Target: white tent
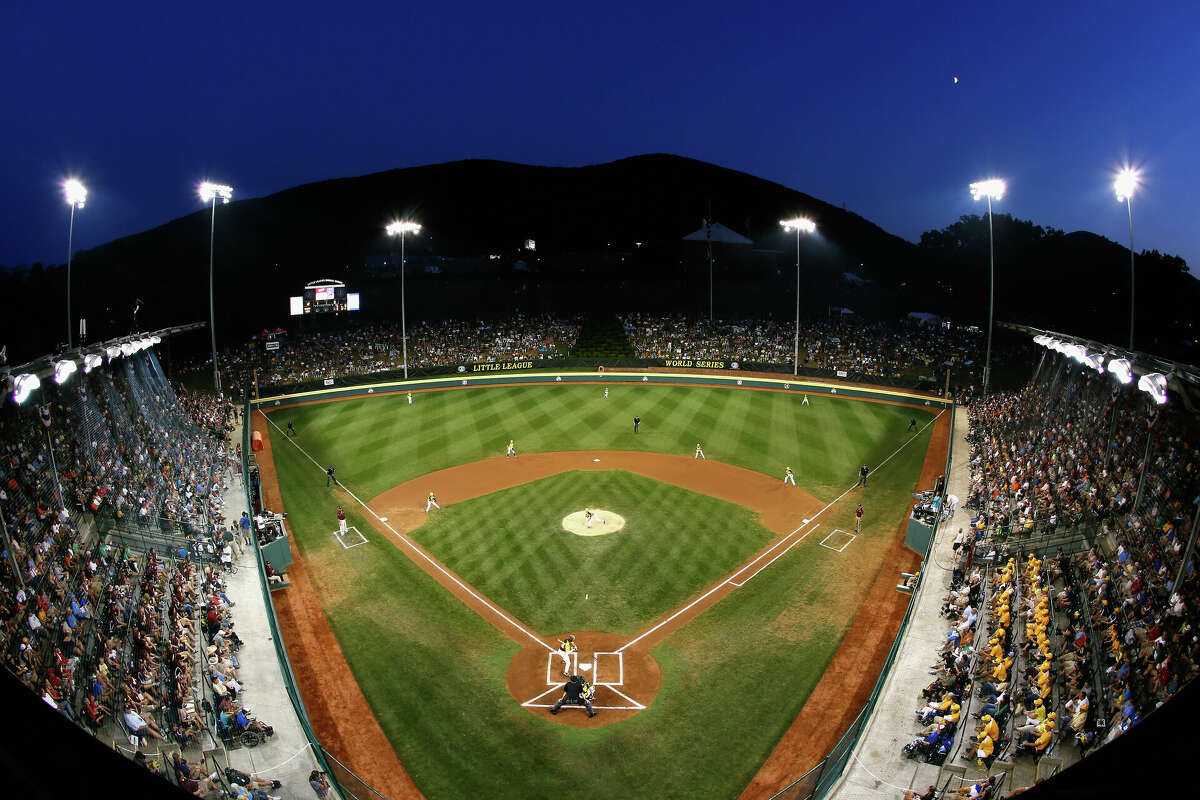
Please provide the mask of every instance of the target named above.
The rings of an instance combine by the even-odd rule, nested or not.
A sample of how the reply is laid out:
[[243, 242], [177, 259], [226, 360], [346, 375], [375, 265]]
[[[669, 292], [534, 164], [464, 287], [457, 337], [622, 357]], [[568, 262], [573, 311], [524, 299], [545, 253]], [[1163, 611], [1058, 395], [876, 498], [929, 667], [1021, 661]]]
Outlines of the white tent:
[[[714, 222], [711, 226], [711, 241], [715, 243], [736, 244], [753, 244], [752, 240], [741, 235], [721, 224]], [[708, 241], [705, 224], [702, 224], [700, 228], [693, 233], [683, 237], [683, 241]]]

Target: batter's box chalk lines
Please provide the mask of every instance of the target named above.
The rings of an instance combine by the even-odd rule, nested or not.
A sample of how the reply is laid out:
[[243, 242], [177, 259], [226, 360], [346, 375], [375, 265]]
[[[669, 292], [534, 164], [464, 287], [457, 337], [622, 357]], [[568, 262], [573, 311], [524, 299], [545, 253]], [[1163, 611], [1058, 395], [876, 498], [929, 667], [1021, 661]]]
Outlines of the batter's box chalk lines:
[[[819, 526], [814, 526], [802, 536], [792, 542], [782, 551], [748, 577], [739, 582], [733, 579], [752, 567], [776, 549], [784, 544], [793, 536], [805, 527], [806, 522], [783, 538], [765, 552], [741, 568], [731, 576], [713, 586], [705, 593], [616, 650], [622, 651], [658, 630], [705, 600], [725, 585], [730, 585], [740, 588], [756, 575], [787, 552], [806, 537]], [[874, 469], [875, 473], [889, 462], [894, 456], [918, 438], [926, 429], [932, 425], [946, 412], [944, 408], [914, 436], [899, 447]], [[809, 520], [814, 521], [819, 518], [830, 508], [856, 488], [857, 482], [828, 504]]]
[[[333, 533], [345, 550], [367, 543], [366, 537], [354, 526], [349, 526], [344, 534], [339, 530]], [[357, 541], [349, 537], [351, 531], [357, 537]]]
[[[555, 652], [553, 648], [487, 600], [481, 596], [420, 549], [411, 541], [397, 531], [356, 495], [343, 482], [340, 486], [364, 509], [379, 521], [415, 554], [480, 603], [521, 632], [550, 652]], [[326, 469], [318, 462], [291, 437], [283, 436], [324, 474]], [[266, 415], [261, 409], [257, 409], [269, 424], [283, 435], [283, 429]]]

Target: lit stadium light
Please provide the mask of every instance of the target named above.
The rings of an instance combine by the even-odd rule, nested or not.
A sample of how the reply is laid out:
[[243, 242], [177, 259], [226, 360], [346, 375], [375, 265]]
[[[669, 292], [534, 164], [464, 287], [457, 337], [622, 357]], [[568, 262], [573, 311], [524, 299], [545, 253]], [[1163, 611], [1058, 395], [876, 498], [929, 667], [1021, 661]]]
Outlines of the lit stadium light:
[[155, 335], [150, 337], [151, 343], [156, 345], [162, 342], [161, 337]]
[[198, 193], [202, 201], [205, 203], [215, 202], [217, 198], [221, 199], [223, 203], [227, 203], [232, 199], [233, 187], [206, 181], [200, 184], [198, 188]]
[[1166, 390], [1168, 381], [1167, 376], [1161, 373], [1150, 373], [1139, 378], [1138, 385], [1139, 390], [1143, 391], [1149, 394], [1157, 404], [1164, 404], [1167, 400], [1167, 394]]
[[119, 356], [123, 355], [123, 350], [118, 346], [113, 345], [106, 348], [107, 361], [110, 363]]
[[1123, 384], [1128, 384], [1132, 382], [1133, 377], [1132, 366], [1129, 360], [1121, 358], [1109, 360], [1105, 370]]
[[785, 231], [789, 232], [793, 231], [811, 233], [815, 232], [816, 228], [815, 222], [808, 218], [802, 217], [798, 217], [787, 220], [779, 220]]
[[398, 221], [390, 222], [386, 227], [386, 232], [390, 235], [415, 234], [420, 232], [422, 225], [411, 221]]
[[1041, 334], [1033, 337], [1033, 341], [1037, 344], [1043, 346], [1048, 346], [1050, 339], [1047, 335]]
[[801, 232], [812, 234], [816, 231], [816, 223], [807, 217], [797, 217], [780, 221], [781, 226], [788, 232], [796, 231], [796, 304], [795, 327], [794, 356], [794, 375], [798, 376], [799, 354], [799, 320], [800, 298], [800, 236]]
[[1131, 198], [1140, 184], [1140, 173], [1136, 170], [1127, 166], [1120, 171], [1116, 176], [1113, 183], [1113, 187], [1119, 202], [1124, 202]]
[[102, 363], [102, 358], [99, 354], [93, 353], [89, 353], [84, 356], [84, 370], [85, 374], [90, 373], [91, 370], [101, 365]]
[[387, 225], [385, 229], [388, 235], [400, 237], [401, 247], [401, 277], [402, 299], [402, 343], [403, 375], [407, 381], [408, 375], [406, 316], [406, 300], [405, 279], [406, 271], [405, 248], [405, 234], [416, 234], [420, 232], [422, 225], [409, 220], [395, 220]]
[[65, 200], [71, 207], [81, 209], [85, 207], [87, 192], [86, 188], [78, 179], [66, 179], [62, 184]]
[[120, 346], [120, 350], [122, 354], [127, 357], [132, 355], [137, 351], [133, 344], [127, 341], [128, 342], [122, 342]]
[[139, 340], [140, 349], [148, 349], [153, 346], [153, 342], [150, 337], [146, 337]]
[[1086, 354], [1085, 355], [1082, 363], [1099, 373], [1104, 373], [1104, 360], [1103, 355], [1096, 353]]
[[1004, 180], [996, 178], [971, 183], [969, 187], [972, 197], [975, 201], [985, 197], [991, 200], [999, 200], [1003, 198], [1006, 191], [1006, 184]]
[[14, 401], [18, 404], [24, 403], [31, 393], [39, 388], [41, 384], [40, 380], [36, 374], [27, 373], [16, 376], [13, 383], [14, 387], [13, 396]]
[[74, 360], [70, 359], [62, 359], [54, 363], [54, 382], [60, 385], [64, 383], [77, 371], [78, 367]]

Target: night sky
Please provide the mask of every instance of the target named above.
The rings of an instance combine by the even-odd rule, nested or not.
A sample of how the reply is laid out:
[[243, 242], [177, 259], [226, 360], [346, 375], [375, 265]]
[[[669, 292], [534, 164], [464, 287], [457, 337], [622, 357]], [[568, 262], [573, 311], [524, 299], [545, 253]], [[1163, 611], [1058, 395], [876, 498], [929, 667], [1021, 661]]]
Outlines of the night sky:
[[1135, 246], [1180, 254], [1194, 267], [1200, 262], [1200, 202], [1200, 3], [1190, 0], [1156, 2], [916, 3], [606, 3], [291, 3], [265, 9], [256, 3], [51, 3], [10, 0], [0, 6], [0, 63], [4, 76], [0, 133], [0, 265], [65, 261], [68, 212], [57, 184], [76, 175], [90, 188], [88, 205], [76, 216], [75, 247], [84, 248], [164, 223], [201, 207], [193, 187], [205, 177], [234, 185], [237, 198], [260, 196], [311, 181], [473, 157], [546, 165], [585, 165], [653, 151], [685, 155], [762, 176], [849, 209], [910, 240], [984, 207], [970, 200], [967, 183], [993, 174], [1009, 180], [1009, 195], [995, 208], [1054, 228], [1091, 230], [1127, 244], [1127, 218], [1111, 189], [1112, 174], [1127, 158], [1144, 169], [1144, 187], [1134, 199]]

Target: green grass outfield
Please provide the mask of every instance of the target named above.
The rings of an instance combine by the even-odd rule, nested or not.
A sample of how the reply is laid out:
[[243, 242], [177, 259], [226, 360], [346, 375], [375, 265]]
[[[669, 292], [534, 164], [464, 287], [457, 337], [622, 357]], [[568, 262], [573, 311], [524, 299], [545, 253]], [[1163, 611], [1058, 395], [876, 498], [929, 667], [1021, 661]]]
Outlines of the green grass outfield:
[[[364, 499], [376, 496], [392, 486], [438, 469], [503, 454], [508, 439], [515, 439], [519, 452], [586, 450], [631, 450], [691, 455], [698, 440], [708, 457], [782, 478], [784, 466], [793, 466], [797, 482], [821, 500], [831, 500], [856, 479], [861, 464], [876, 464], [909, 438], [905, 432], [912, 417], [922, 426], [933, 416], [930, 410], [814, 395], [806, 408], [795, 393], [739, 389], [613, 384], [608, 400], [599, 385], [490, 387], [417, 393], [411, 406], [401, 394], [279, 409], [269, 417], [281, 427], [293, 421], [302, 446], [315, 445], [314, 457], [337, 468], [338, 478]], [[632, 433], [633, 416], [643, 419], [638, 435]]]
[[[522, 710], [508, 694], [503, 675], [518, 646], [458, 601], [372, 528], [358, 509], [348, 507], [350, 522], [366, 533], [371, 543], [345, 551], [330, 534], [331, 509], [343, 497], [326, 488], [323, 473], [272, 428], [273, 452], [291, 527], [338, 642], [381, 725], [421, 790], [430, 798], [485, 797], [736, 797], [798, 713], [862, 604], [859, 588], [870, 583], [904, 513], [929, 440], [928, 429], [872, 477], [868, 491], [870, 515], [865, 533], [841, 554], [819, 547], [816, 534], [651, 651], [663, 668], [663, 688], [649, 708], [616, 725], [588, 730], [560, 726]], [[411, 408], [400, 398], [373, 398], [283, 410], [269, 415], [279, 425], [295, 421], [300, 443], [316, 460], [337, 465], [339, 478], [363, 499], [430, 470], [500, 453], [510, 437], [524, 450], [639, 449], [689, 454], [699, 438], [712, 458], [730, 461], [777, 476], [783, 462], [796, 468], [800, 485], [830, 500], [852, 483], [859, 463], [877, 464], [906, 440], [907, 419], [929, 420], [928, 412], [873, 403], [818, 398], [802, 409], [795, 394], [638, 386], [626, 400], [613, 388], [606, 407], [598, 387], [516, 387], [420, 394]], [[449, 567], [465, 574], [486, 571], [487, 547], [446, 554]], [[823, 529], [853, 529], [851, 497], [822, 517]], [[564, 602], [552, 631], [585, 627], [579, 604]], [[626, 418], [637, 404], [646, 426], [635, 441]], [[651, 552], [663, 560], [685, 558], [662, 539]], [[629, 611], [653, 616], [649, 601], [631, 597]], [[617, 473], [587, 473], [613, 476], [612, 492], [628, 491]], [[615, 510], [632, 518], [654, 511], [635, 507]], [[552, 586], [529, 588], [530, 602]], [[671, 577], [656, 572], [648, 584]], [[531, 523], [541, 511], [527, 507]]]

